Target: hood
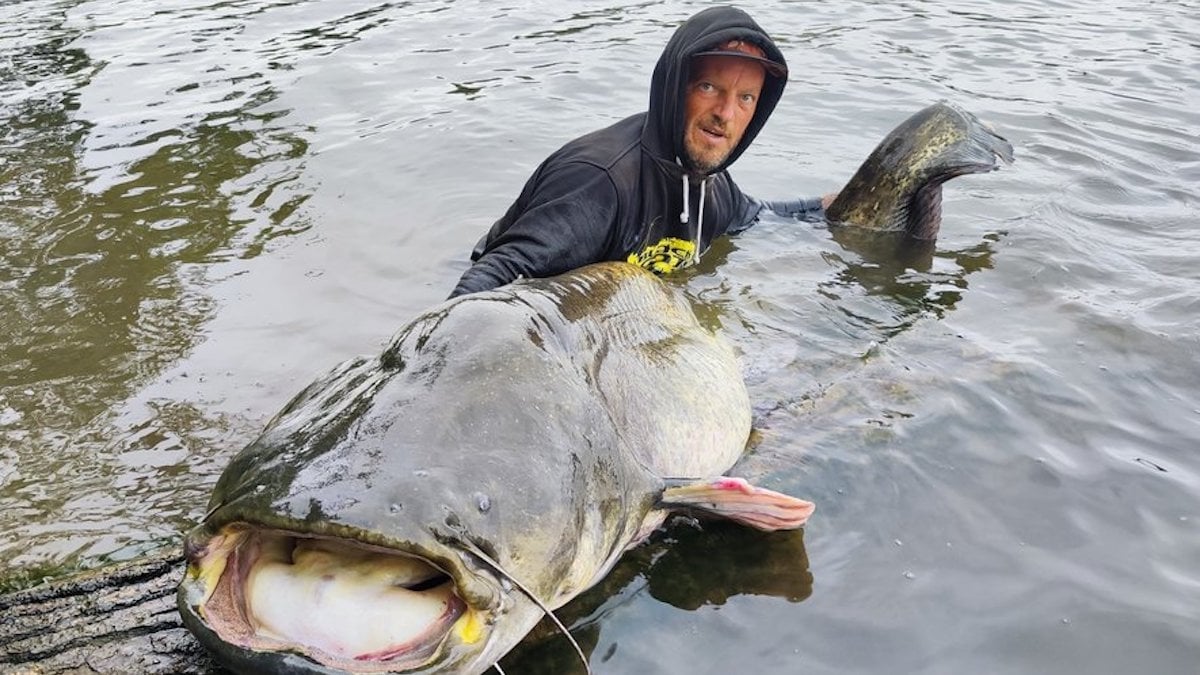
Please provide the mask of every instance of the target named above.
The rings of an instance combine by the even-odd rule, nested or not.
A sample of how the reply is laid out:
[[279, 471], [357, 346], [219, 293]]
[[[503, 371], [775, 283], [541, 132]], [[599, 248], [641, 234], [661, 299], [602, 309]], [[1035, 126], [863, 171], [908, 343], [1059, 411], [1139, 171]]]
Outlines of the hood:
[[[684, 101], [692, 57], [729, 40], [738, 39], [752, 43], [762, 48], [768, 59], [786, 66], [783, 55], [773, 41], [747, 13], [734, 7], [713, 7], [700, 12], [679, 26], [667, 44], [654, 69], [650, 92], [649, 111], [641, 142], [659, 162], [674, 164], [677, 157], [691, 171], [684, 153], [683, 140], [685, 107]], [[787, 79], [768, 72], [755, 114], [738, 145], [722, 165], [710, 173], [718, 173], [734, 162], [752, 142], [766, 122], [781, 96]]]

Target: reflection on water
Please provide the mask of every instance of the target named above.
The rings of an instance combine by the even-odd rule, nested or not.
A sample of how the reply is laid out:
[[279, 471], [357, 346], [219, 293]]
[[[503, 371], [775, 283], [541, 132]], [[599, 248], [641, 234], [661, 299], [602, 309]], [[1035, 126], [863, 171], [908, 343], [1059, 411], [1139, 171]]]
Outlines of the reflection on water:
[[[940, 318], [953, 309], [968, 287], [967, 278], [970, 274], [993, 267], [994, 246], [1001, 235], [988, 233], [979, 244], [956, 250], [939, 250], [934, 242], [907, 239], [895, 234], [882, 235], [841, 227], [833, 227], [830, 231], [833, 239], [845, 252], [840, 254], [826, 253], [826, 259], [838, 272], [834, 277], [818, 285], [818, 292], [831, 301], [830, 307], [846, 314], [846, 319], [864, 327], [869, 326], [883, 338], [891, 337], [903, 331], [919, 318], [928, 315]], [[886, 320], [881, 322], [868, 315], [857, 315], [844, 296], [858, 292], [887, 299], [892, 310]]]
[[[883, 3], [752, 2], [742, 3], [782, 43], [794, 75], [779, 109], [732, 174], [749, 194], [772, 200], [834, 191], [899, 120], [941, 98], [956, 102], [995, 126], [1017, 146], [1018, 162], [993, 175], [958, 178], [945, 187], [944, 223], [936, 247], [898, 251], [894, 242], [769, 218], [671, 281], [741, 353], [763, 438], [738, 470], [770, 486], [813, 499], [819, 508], [800, 542], [706, 524], [694, 531], [678, 523], [635, 552], [580, 607], [564, 608], [592, 649], [596, 672], [1193, 672], [1199, 657], [1200, 464], [1193, 450], [1200, 435], [1200, 280], [1195, 271], [1200, 175], [1197, 49], [1200, 9], [1193, 0], [1107, 4], [1068, 2]], [[200, 513], [220, 469], [290, 397], [321, 372], [357, 353], [376, 351], [412, 315], [445, 297], [478, 237], [506, 207], [538, 161], [570, 138], [644, 108], [651, 68], [673, 25], [705, 5], [691, 0], [547, 3], [236, 0], [216, 3], [91, 0], [27, 0], [0, 6], [0, 578], [129, 557], [175, 539]], [[562, 640], [548, 640], [520, 664], [523, 671], [557, 662]]]
[[[596, 653], [603, 622], [626, 611], [635, 599], [646, 596], [686, 612], [719, 607], [738, 595], [778, 597], [793, 603], [804, 601], [813, 591], [813, 576], [809, 569], [803, 531], [763, 533], [721, 521], [696, 521], [679, 516], [647, 542], [627, 554], [601, 582], [557, 613], [594, 663], [607, 661], [616, 645], [606, 646], [607, 655]], [[585, 673], [574, 648], [556, 633], [557, 629], [548, 619], [539, 624], [520, 648], [502, 662], [506, 672], [541, 673]]]
[[[41, 4], [9, 6], [4, 26], [23, 26], [19, 45], [6, 61], [10, 75], [2, 78], [7, 117], [0, 123], [5, 139], [0, 161], [5, 197], [0, 213], [0, 248], [4, 261], [0, 314], [8, 318], [0, 348], [0, 403], [8, 421], [0, 430], [5, 443], [4, 508], [0, 527], [14, 536], [0, 547], [0, 559], [37, 561], [48, 553], [65, 561], [81, 550], [93, 555], [111, 552], [122, 536], [111, 531], [114, 515], [145, 510], [179, 521], [180, 506], [160, 510], [164, 486], [188, 481], [189, 467], [203, 462], [204, 441], [223, 434], [223, 423], [182, 402], [154, 402], [124, 432], [110, 428], [107, 410], [190, 351], [215, 308], [202, 289], [206, 264], [259, 253], [266, 241], [307, 228], [299, 209], [308, 196], [297, 173], [308, 148], [301, 131], [288, 126], [285, 111], [267, 109], [277, 90], [248, 63], [244, 69], [203, 68], [213, 43], [237, 28], [239, 16], [227, 16], [224, 25], [193, 25], [187, 49], [160, 54], [176, 26], [140, 27], [139, 40], [128, 42], [131, 28], [109, 16], [100, 22], [77, 3]], [[128, 2], [121, 8], [132, 15], [155, 10]], [[183, 72], [178, 64], [186, 62], [201, 68]], [[160, 40], [147, 54], [144, 42]], [[194, 429], [202, 438], [184, 438]]]

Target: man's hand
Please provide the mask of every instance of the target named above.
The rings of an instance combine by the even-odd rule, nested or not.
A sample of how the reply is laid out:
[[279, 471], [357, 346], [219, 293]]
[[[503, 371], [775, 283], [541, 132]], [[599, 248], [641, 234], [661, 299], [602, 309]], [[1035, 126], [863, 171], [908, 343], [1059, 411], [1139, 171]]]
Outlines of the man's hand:
[[829, 193], [822, 196], [821, 200], [821, 204], [823, 209], [828, 209], [829, 207], [837, 197], [839, 193]]

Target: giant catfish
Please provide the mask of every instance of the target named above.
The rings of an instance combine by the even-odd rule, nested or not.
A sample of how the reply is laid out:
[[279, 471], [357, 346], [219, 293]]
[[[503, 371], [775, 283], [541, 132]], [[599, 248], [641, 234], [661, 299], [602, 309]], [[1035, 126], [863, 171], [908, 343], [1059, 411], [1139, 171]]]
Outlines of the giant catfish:
[[[801, 527], [814, 505], [726, 475], [743, 453], [751, 431], [751, 406], [736, 357], [729, 345], [699, 324], [685, 297], [655, 276], [627, 263], [600, 263], [547, 279], [521, 280], [500, 289], [454, 298], [417, 316], [379, 355], [342, 364], [298, 394], [226, 468], [213, 493], [208, 512], [186, 539], [187, 568], [177, 598], [188, 629], [226, 666], [243, 673], [480, 673], [490, 668], [544, 617], [601, 579], [624, 553], [678, 509], [729, 518], [764, 530]], [[941, 182], [955, 175], [992, 169], [1012, 148], [965, 111], [940, 103], [917, 114], [881, 143], [828, 211], [831, 221], [877, 229], [902, 228], [917, 238], [937, 235]]]

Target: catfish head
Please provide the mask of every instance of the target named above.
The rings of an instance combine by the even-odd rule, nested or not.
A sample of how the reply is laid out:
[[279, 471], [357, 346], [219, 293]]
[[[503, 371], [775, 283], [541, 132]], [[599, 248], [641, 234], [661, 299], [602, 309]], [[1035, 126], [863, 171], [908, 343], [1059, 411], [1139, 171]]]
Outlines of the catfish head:
[[[637, 531], [650, 504], [626, 495], [648, 493], [646, 473], [624, 462], [608, 416], [576, 378], [562, 375], [578, 366], [547, 351], [540, 336], [531, 337], [523, 312], [469, 298], [449, 303], [459, 310], [433, 309], [409, 325], [380, 357], [348, 361], [300, 393], [226, 469], [214, 490], [207, 515], [186, 540], [187, 569], [177, 596], [184, 623], [223, 664], [239, 672], [334, 673], [481, 673], [525, 637], [544, 614], [590, 585], [613, 563]], [[484, 345], [460, 338], [464, 331], [489, 336]]]

